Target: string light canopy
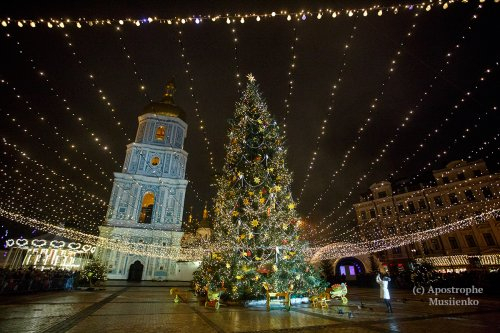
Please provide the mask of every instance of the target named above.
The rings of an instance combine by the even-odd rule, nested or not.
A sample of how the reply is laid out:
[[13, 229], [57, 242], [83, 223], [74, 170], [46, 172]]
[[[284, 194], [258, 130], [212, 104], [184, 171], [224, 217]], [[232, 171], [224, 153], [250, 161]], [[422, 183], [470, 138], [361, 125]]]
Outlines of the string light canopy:
[[[368, 7], [349, 7], [336, 9], [330, 8], [315, 10], [305, 10], [290, 12], [285, 10], [256, 13], [213, 14], [193, 15], [178, 17], [162, 17], [154, 16], [143, 18], [115, 18], [89, 19], [81, 17], [76, 19], [70, 18], [40, 18], [36, 19], [30, 18], [12, 18], [8, 17], [1, 19], [0, 26], [5, 27], [13, 26], [20, 28], [35, 28], [43, 26], [48, 28], [85, 27], [95, 27], [109, 25], [121, 26], [126, 25], [138, 27], [155, 23], [173, 25], [177, 25], [211, 23], [223, 22], [229, 24], [237, 23], [242, 24], [251, 20], [258, 22], [263, 22], [267, 20], [302, 21], [314, 19], [318, 20], [325, 19], [335, 19], [339, 17], [345, 17], [349, 18], [375, 16], [380, 17], [411, 11], [417, 11], [428, 12], [439, 9], [446, 10], [452, 6], [456, 6], [462, 3], [467, 3], [469, 0], [464, 0], [434, 1], [430, 0], [411, 4], [399, 4], [388, 6], [375, 5]], [[497, 4], [500, 0], [492, 0]], [[479, 0], [479, 2], [485, 2], [485, 0]]]
[[[181, 248], [173, 246], [164, 246], [157, 244], [149, 244], [138, 242], [120, 241], [96, 236], [72, 230], [10, 212], [0, 208], [0, 215], [26, 225], [73, 240], [73, 244], [78, 242], [102, 248], [117, 250], [123, 252], [151, 257], [168, 258], [176, 260], [185, 260], [198, 261], [209, 253], [216, 253], [227, 249], [219, 243], [206, 244], [204, 248]], [[390, 237], [386, 237], [370, 241], [365, 241], [354, 243], [343, 242], [333, 243], [320, 247], [310, 247], [305, 249], [306, 255], [313, 262], [330, 259], [355, 256], [377, 252], [414, 243], [433, 238], [439, 235], [447, 234], [482, 222], [486, 220], [494, 218], [500, 214], [500, 209], [496, 208], [484, 212], [475, 216], [459, 220], [455, 222], [432, 228]], [[15, 243], [19, 246], [27, 246], [27, 241], [18, 240], [23, 244], [18, 244], [13, 240], [8, 240], [10, 247]], [[282, 250], [291, 251], [296, 249], [283, 245]], [[249, 252], [259, 250], [258, 248], [248, 248]]]
[[[425, 143], [432, 137], [439, 134], [441, 129], [450, 123], [450, 119], [454, 117], [467, 99], [472, 97], [470, 91], [466, 91], [463, 96], [459, 98], [458, 102], [453, 106], [440, 124], [436, 128], [440, 130], [433, 129], [423, 137], [423, 141], [416, 146], [411, 152], [409, 156], [403, 158], [400, 166], [393, 172], [396, 173], [400, 172], [404, 165], [420, 152]], [[373, 170], [374, 163], [371, 163], [369, 170], [353, 184], [346, 197], [340, 201], [338, 205], [327, 215], [320, 222], [319, 227], [339, 209], [348, 202], [348, 199], [355, 193], [354, 191], [360, 187], [362, 180], [366, 179], [366, 175], [370, 174]], [[497, 61], [494, 66], [490, 66], [483, 70], [479, 78], [473, 87], [473, 90], [477, 90], [480, 84], [486, 81], [490, 74], [497, 68], [499, 63]], [[419, 170], [417, 177], [427, 170], [428, 167], [436, 163], [424, 163], [424, 167]], [[456, 137], [453, 143], [447, 146], [443, 154], [442, 152], [437, 154], [439, 158], [446, 155], [446, 150], [451, 148], [451, 145], [456, 144], [458, 139]], [[321, 229], [318, 228], [316, 232], [320, 234], [329, 229], [334, 225], [331, 223]], [[470, 131], [471, 126], [468, 123], [461, 138], [465, 138]], [[486, 117], [479, 113], [478, 115], [478, 120]], [[379, 158], [375, 158], [375, 162], [379, 162]], [[476, 126], [472, 126], [472, 128], [478, 128], [477, 124]], [[396, 129], [397, 133], [399, 133], [399, 128]], [[334, 221], [338, 223], [341, 219]]]
[[[63, 28], [85, 27], [85, 28], [89, 27], [104, 26], [109, 25], [114, 31], [114, 28], [119, 29], [124, 25], [131, 28], [131, 32], [134, 28], [156, 23], [158, 27], [160, 23], [161, 24], [170, 24], [174, 26], [174, 28], [179, 28], [184, 24], [197, 24], [213, 22], [218, 22], [223, 25], [223, 27], [233, 28], [234, 33], [233, 36], [237, 39], [236, 31], [238, 31], [243, 37], [247, 26], [250, 28], [256, 26], [247, 23], [254, 22], [267, 22], [271, 22], [271, 20], [278, 22], [282, 22], [286, 26], [287, 22], [292, 22], [287, 26], [296, 28], [291, 24], [295, 24], [306, 21], [333, 20], [339, 17], [343, 17], [347, 19], [353, 19], [357, 17], [362, 21], [362, 18], [367, 16], [382, 17], [387, 17], [389, 13], [392, 16], [399, 13], [406, 12], [410, 14], [414, 14], [418, 13], [423, 15], [427, 11], [439, 11], [441, 12], [440, 8], [446, 9], [452, 5], [459, 4], [459, 1], [442, 2], [435, 2], [431, 1], [430, 4], [424, 3], [420, 6], [417, 5], [404, 7], [399, 6], [393, 7], [375, 7], [362, 11], [362, 9], [350, 9], [346, 8], [339, 10], [332, 10], [310, 11], [304, 11], [292, 13], [293, 12], [275, 12], [274, 15], [272, 13], [264, 14], [238, 14], [222, 16], [218, 17], [211, 15], [203, 17], [201, 16], [192, 16], [192, 20], [187, 17], [183, 18], [166, 19], [152, 18], [145, 21], [141, 20], [121, 20], [123, 21], [112, 19], [114, 20], [107, 20], [100, 22], [94, 20], [90, 20], [78, 19], [72, 21], [60, 20], [59, 21], [55, 20], [53, 21], [45, 19], [40, 19], [35, 22], [28, 21], [24, 22], [21, 19], [21, 24], [17, 24], [20, 22], [13, 19], [5, 19], [5, 26], [0, 18], [0, 25], [4, 26], [9, 28], [9, 32], [16, 31], [16, 29], [24, 29], [19, 34], [22, 38], [24, 31], [28, 32], [31, 26], [43, 28], [44, 30], [48, 27], [54, 29], [49, 31], [64, 32]], [[188, 80], [193, 81], [200, 82], [199, 77], [194, 75], [196, 68], [194, 59], [190, 59], [184, 58], [187, 60], [184, 64], [186, 66], [186, 70], [189, 70]], [[241, 61], [236, 55], [243, 57], [245, 53], [242, 51], [246, 49], [239, 47], [236, 50], [236, 42], [235, 44], [235, 59], [236, 73], [239, 74], [240, 73], [238, 62]], [[22, 214], [26, 216], [34, 217], [44, 219], [41, 215], [37, 215], [32, 211], [24, 209]], [[345, 238], [345, 242], [346, 241], [352, 242], [351, 236], [354, 235], [345, 231], [343, 235], [350, 236]], [[436, 157], [435, 161], [440, 158], [447, 156], [443, 151], [440, 151]], [[73, 161], [62, 161], [67, 162], [71, 162], [72, 164], [65, 163], [66, 167], [67, 166], [80, 168], [80, 165], [75, 165]], [[206, 142], [207, 149], [210, 153], [209, 157], [212, 162], [213, 156], [209, 147], [209, 142]], [[294, 86], [290, 86], [289, 94], [287, 99], [291, 99]], [[8, 210], [12, 208], [10, 207], [15, 207], [15, 200], [9, 202]], [[54, 72], [50, 72], [45, 70], [39, 75], [44, 76], [48, 76], [47, 73], [54, 74]], [[314, 165], [315, 158], [318, 158], [316, 154], [311, 157], [311, 165]], [[140, 79], [141, 75], [136, 74], [139, 81], [133, 85], [137, 87], [137, 83], [141, 84], [142, 79]], [[51, 207], [56, 203], [54, 202], [46, 201], [47, 207]], [[105, 150], [103, 146], [98, 145], [93, 149], [100, 150]], [[427, 169], [432, 167], [432, 165], [425, 164], [422, 170]], [[335, 224], [338, 224], [346, 219], [335, 219]], [[408, 125], [409, 120], [405, 119], [401, 126]], [[338, 228], [334, 229], [331, 224], [328, 224], [329, 231], [333, 229], [338, 231]], [[29, 176], [25, 175], [24, 182], [29, 182]], [[84, 128], [93, 132], [91, 133], [95, 133], [95, 130], [89, 127]], [[301, 34], [301, 40], [300, 45], [302, 45], [302, 41], [306, 42], [307, 37], [303, 39]], [[198, 99], [193, 96], [194, 103], [198, 105]], [[131, 50], [126, 50], [126, 55], [131, 56]], [[198, 194], [196, 196], [200, 203], [207, 200], [201, 200]], [[12, 182], [13, 183], [8, 185], [19, 186], [23, 186], [16, 183]], [[201, 87], [197, 86], [195, 91], [202, 91]], [[293, 50], [291, 54], [295, 60], [295, 50]], [[201, 113], [198, 120], [202, 120], [202, 116], [207, 117]], [[95, 134], [95, 138], [93, 137], [94, 141], [97, 137], [101, 140], [103, 139]], [[287, 105], [286, 110], [286, 116], [289, 112], [289, 108]], [[367, 180], [366, 173], [365, 173], [362, 180]], [[323, 126], [320, 130], [324, 136], [324, 129]], [[70, 137], [61, 137], [62, 140], [66, 140]], [[189, 28], [185, 26], [187, 28], [182, 30], [189, 32]], [[295, 75], [293, 71], [291, 71], [292, 74], [287, 74], [290, 76]], [[111, 151], [109, 150], [105, 153], [111, 155]], [[212, 143], [215, 142], [214, 138], [210, 138]], [[186, 43], [190, 52], [190, 44]], [[120, 164], [117, 160], [121, 160], [116, 158], [115, 163]], [[400, 167], [407, 164], [404, 160], [403, 163]], [[27, 194], [28, 192], [21, 190], [23, 194]], [[83, 168], [79, 171], [84, 172], [86, 168]], [[355, 192], [351, 191], [348, 195], [352, 195]], [[347, 218], [347, 215], [352, 210], [349, 210], [345, 215]], [[51, 87], [47, 81], [44, 81], [47, 83], [47, 87]], [[383, 160], [380, 158], [375, 161], [378, 162]], [[75, 30], [74, 36], [77, 37], [77, 33], [75, 29]], [[350, 21], [352, 22], [356, 24], [359, 21]], [[181, 46], [181, 52], [184, 52], [182, 45]], [[208, 139], [205, 134], [205, 141], [209, 140]], [[291, 65], [295, 65], [292, 59]], [[114, 101], [118, 100], [115, 95]], [[105, 95], [107, 101], [109, 96]], [[299, 54], [302, 61], [302, 54]], [[47, 142], [46, 146], [51, 147]], [[87, 169], [90, 175], [91, 170]], [[292, 41], [293, 45], [295, 45], [295, 41]], [[337, 203], [336, 201], [333, 205], [334, 207]], [[297, 92], [296, 90], [294, 93], [294, 97]], [[62, 99], [64, 98], [56, 95], [58, 97]], [[205, 109], [204, 107], [199, 109], [201, 110]], [[213, 166], [211, 162], [211, 166], [213, 171]], [[345, 202], [340, 202], [341, 204], [345, 204]], [[468, 132], [463, 135], [467, 136]], [[203, 102], [202, 98], [199, 102]], [[34, 209], [36, 205], [31, 207]], [[3, 208], [6, 208], [8, 206], [3, 206]], [[407, 118], [412, 119], [412, 116]], [[23, 44], [27, 47], [29, 45]], [[304, 181], [304, 188], [306, 184]], [[29, 33], [24, 34], [24, 35], [28, 35]], [[226, 27], [226, 23], [229, 23]], [[193, 80], [194, 77], [197, 80]], [[447, 152], [447, 149], [443, 150]], [[428, 162], [432, 164], [432, 161]], [[338, 180], [341, 177], [337, 177]], [[31, 186], [30, 189], [34, 189]], [[378, 15], [380, 12], [381, 16]], [[40, 68], [37, 67], [35, 70]], [[179, 40], [181, 37], [179, 35]], [[33, 60], [31, 57], [31, 62]], [[54, 82], [52, 78], [52, 83]], [[125, 29], [120, 30], [124, 31]], [[28, 57], [27, 60], [30, 60]], [[168, 22], [170, 19], [170, 23]], [[304, 37], [306, 36], [304, 33]], [[301, 66], [300, 70], [302, 70]], [[10, 178], [8, 181], [10, 182]], [[341, 207], [339, 206], [337, 209]], [[332, 210], [332, 214], [334, 213]], [[179, 29], [172, 29], [175, 30]], [[196, 59], [195, 57], [192, 58]], [[145, 91], [141, 92], [144, 93]], [[144, 97], [148, 98], [147, 96]], [[92, 143], [96, 144], [95, 142]], [[318, 150], [319, 153], [319, 147]], [[361, 176], [360, 179], [361, 182]]]

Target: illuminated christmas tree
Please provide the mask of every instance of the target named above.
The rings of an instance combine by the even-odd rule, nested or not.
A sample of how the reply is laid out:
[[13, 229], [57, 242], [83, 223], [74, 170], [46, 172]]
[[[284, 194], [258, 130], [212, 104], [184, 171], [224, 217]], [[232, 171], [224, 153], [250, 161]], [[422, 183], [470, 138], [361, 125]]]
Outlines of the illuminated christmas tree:
[[218, 247], [209, 257], [204, 259], [199, 270], [194, 275], [195, 287], [200, 291], [207, 287], [212, 291], [222, 289], [232, 299], [247, 299], [259, 297], [264, 294], [263, 283], [268, 283], [274, 291], [292, 291], [296, 294], [308, 295], [325, 286], [319, 275], [304, 259], [306, 244], [300, 235], [302, 223], [296, 211], [291, 192], [291, 174], [287, 169], [285, 161], [287, 152], [284, 146], [284, 137], [277, 123], [270, 115], [253, 76], [249, 74], [247, 86], [240, 101], [236, 105], [236, 111], [229, 132], [229, 142], [226, 146], [226, 157], [221, 176], [217, 180], [218, 191], [215, 200], [214, 242]]

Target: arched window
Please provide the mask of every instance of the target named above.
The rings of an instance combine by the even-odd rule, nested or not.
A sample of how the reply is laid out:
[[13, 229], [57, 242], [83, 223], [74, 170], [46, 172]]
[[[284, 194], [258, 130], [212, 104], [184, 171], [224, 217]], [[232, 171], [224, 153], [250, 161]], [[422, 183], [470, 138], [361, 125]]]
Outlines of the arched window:
[[152, 223], [151, 222], [154, 204], [154, 194], [150, 192], [149, 192], [145, 194], [143, 199], [142, 204], [141, 210], [138, 223], [148, 224]]
[[156, 131], [155, 138], [158, 141], [163, 141], [165, 137], [165, 127], [163, 126], [159, 126]]

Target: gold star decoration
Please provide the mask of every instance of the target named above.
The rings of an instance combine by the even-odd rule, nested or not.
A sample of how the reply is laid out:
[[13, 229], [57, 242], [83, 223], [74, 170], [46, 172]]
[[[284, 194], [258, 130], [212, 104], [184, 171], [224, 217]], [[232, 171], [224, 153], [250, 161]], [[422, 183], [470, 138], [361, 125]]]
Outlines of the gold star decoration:
[[252, 73], [249, 73], [247, 76], [248, 80], [251, 82], [255, 82], [255, 78]]
[[257, 219], [255, 219], [251, 221], [251, 225], [254, 227], [256, 227], [260, 224], [259, 223]]
[[254, 180], [254, 181], [257, 185], [260, 181], [260, 178], [259, 177], [255, 177]]

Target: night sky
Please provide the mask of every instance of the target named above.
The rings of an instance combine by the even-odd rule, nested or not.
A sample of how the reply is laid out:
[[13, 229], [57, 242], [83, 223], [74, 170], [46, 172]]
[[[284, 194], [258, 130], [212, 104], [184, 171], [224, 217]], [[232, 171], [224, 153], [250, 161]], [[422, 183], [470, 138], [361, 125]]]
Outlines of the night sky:
[[[243, 23], [226, 24], [224, 19], [199, 24], [171, 25], [156, 23], [136, 25], [126, 23], [117, 31], [118, 24], [48, 29], [45, 25], [19, 28], [15, 23], [0, 28], [1, 61], [0, 80], [0, 154], [0, 207], [51, 222], [66, 221], [68, 225], [103, 221], [112, 186], [112, 173], [121, 171], [126, 147], [135, 137], [138, 117], [150, 100], [160, 101], [166, 82], [174, 76], [177, 88], [175, 100], [187, 113], [188, 133], [184, 148], [189, 154], [187, 169], [188, 186], [185, 203], [185, 212], [192, 206], [194, 214], [200, 216], [205, 202], [210, 204], [216, 188], [204, 137], [194, 108], [197, 104], [217, 170], [223, 166], [227, 129], [239, 96], [236, 72], [244, 84], [246, 73], [254, 73], [271, 112], [281, 125], [286, 118], [289, 169], [294, 173], [293, 191], [300, 212], [312, 226], [333, 224], [332, 230], [344, 230], [352, 225], [353, 215], [345, 212], [373, 182], [416, 176], [424, 180], [429, 170], [443, 168], [449, 161], [485, 159], [491, 172], [499, 172], [499, 111], [493, 108], [498, 105], [500, 46], [493, 31], [500, 31], [500, 5], [488, 0], [479, 11], [477, 1], [451, 5], [446, 11], [437, 6], [431, 10], [402, 10], [397, 15], [386, 13], [380, 18], [372, 11], [368, 16], [348, 17], [344, 12], [339, 17], [308, 15], [305, 20], [287, 22], [286, 18], [249, 18]], [[93, 18], [108, 19], [157, 17], [164, 18], [186, 15], [308, 10], [316, 12], [321, 8], [346, 8], [340, 1], [331, 6], [314, 2], [304, 6], [279, 6], [280, 2], [218, 2], [210, 4], [171, 2], [162, 9], [143, 0], [139, 6], [128, 3], [109, 2], [105, 4], [68, 7], [39, 5], [31, 8], [0, 4], [0, 18]], [[313, 168], [308, 169], [317, 141], [319, 146]], [[390, 146], [378, 163], [372, 164], [388, 142]], [[401, 125], [410, 110], [415, 110], [405, 126]], [[181, 59], [180, 30], [185, 57]], [[333, 186], [326, 188], [336, 171]], [[347, 202], [331, 214], [343, 199]], [[289, 75], [293, 54], [295, 66]], [[355, 182], [365, 174], [359, 186]]]

